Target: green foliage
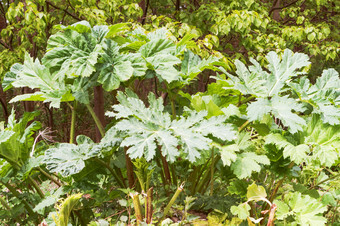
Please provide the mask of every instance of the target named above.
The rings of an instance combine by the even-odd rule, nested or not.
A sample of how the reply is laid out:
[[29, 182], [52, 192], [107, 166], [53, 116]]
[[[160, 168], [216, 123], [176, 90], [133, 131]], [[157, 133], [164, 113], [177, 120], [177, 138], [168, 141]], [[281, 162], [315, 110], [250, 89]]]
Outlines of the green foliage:
[[73, 194], [61, 202], [59, 206], [58, 204], [57, 210], [58, 208], [57, 216], [55, 216], [53, 217], [56, 225], [59, 226], [67, 226], [71, 213], [71, 211], [75, 208], [82, 196], [82, 194]]
[[339, 99], [340, 93], [339, 89], [340, 85], [339, 73], [333, 69], [328, 69], [323, 71], [321, 77], [318, 77], [315, 84], [311, 85], [309, 81], [306, 77], [300, 79], [299, 83], [291, 83], [290, 85], [294, 90], [298, 96], [301, 101], [307, 104], [307, 106], [313, 106], [313, 113], [321, 115], [321, 120], [332, 125], [336, 125], [339, 124], [340, 110], [336, 105], [339, 105]]
[[253, 171], [258, 172], [260, 172], [261, 168], [260, 164], [269, 165], [270, 163], [269, 159], [264, 155], [258, 155], [254, 153], [250, 152], [245, 152], [237, 156], [237, 158], [234, 164], [232, 164], [231, 168], [236, 176], [241, 179], [248, 177], [250, 177]]
[[[334, 1], [276, 1], [278, 6], [271, 2], [254, 0], [180, 1], [115, 1], [54, 1], [27, 0], [8, 3], [1, 1], [0, 73], [3, 90], [0, 99], [7, 125], [1, 123], [0, 144], [1, 203], [0, 224], [38, 225], [43, 218], [52, 225], [52, 204], [69, 192], [70, 196], [58, 208], [57, 225], [79, 224], [86, 225], [133, 224], [136, 220], [131, 213], [132, 202], [126, 194], [135, 193], [133, 189], [146, 192], [151, 185], [157, 193], [151, 203], [152, 194], [147, 195], [148, 212], [154, 215], [152, 224], [161, 214], [166, 199], [176, 187], [178, 180], [186, 180], [191, 186], [167, 207], [165, 213], [179, 218], [177, 224], [191, 224], [196, 216], [189, 214], [188, 209], [216, 210], [206, 218], [210, 224], [241, 224], [241, 220], [264, 224], [321, 225], [338, 222], [338, 173], [340, 143], [339, 80], [338, 68], [339, 40], [338, 15], [339, 3]], [[77, 101], [72, 105], [67, 103], [72, 112], [71, 143], [48, 144], [37, 140], [47, 137], [43, 132], [35, 133], [41, 126], [38, 121], [31, 122], [36, 114], [21, 114], [20, 105], [14, 105], [22, 119], [18, 122], [6, 112], [8, 98], [14, 104], [18, 101], [35, 101], [34, 107], [43, 110], [42, 101], [57, 109], [48, 109], [48, 124], [60, 133], [68, 134], [68, 116], [65, 102]], [[91, 98], [93, 87], [103, 86], [105, 99], [114, 109], [107, 115], [114, 117], [106, 128], [101, 128], [99, 121], [90, 105], [102, 101]], [[99, 143], [92, 142], [92, 128], [77, 102], [85, 104], [92, 114], [103, 137]], [[19, 93], [17, 88], [32, 88], [34, 93]], [[198, 194], [196, 199], [181, 197], [187, 193]], [[76, 127], [77, 144], [72, 144]], [[237, 203], [247, 201], [231, 208], [232, 203]], [[298, 50], [304, 53], [293, 53], [290, 49]], [[83, 193], [82, 205], [77, 205]], [[216, 83], [210, 79], [217, 74]], [[239, 218], [231, 218], [230, 211]], [[234, 66], [229, 59], [236, 59]], [[42, 125], [46, 125], [43, 113]]]
[[124, 119], [115, 124], [115, 129], [126, 133], [121, 144], [122, 147], [128, 147], [127, 153], [133, 158], [138, 158], [144, 156], [148, 161], [155, 157], [157, 146], [160, 146], [160, 150], [165, 157], [171, 162], [175, 161], [175, 158], [180, 155], [193, 162], [200, 157], [200, 150], [208, 150], [212, 139], [207, 136], [210, 134], [216, 138], [224, 140], [234, 140], [235, 134], [231, 125], [225, 124], [226, 116], [218, 116], [205, 119], [207, 112], [203, 111], [198, 113], [191, 111], [187, 111], [187, 117], [182, 116], [176, 120], [171, 120], [170, 114], [164, 111], [164, 107], [162, 98], [157, 99], [153, 94], [149, 94], [148, 98], [149, 102], [149, 108], [146, 108], [143, 102], [137, 98], [135, 94], [129, 91], [125, 94], [119, 92], [117, 97], [121, 104], [112, 106], [115, 112], [108, 112], [107, 115], [119, 119]]
[[42, 124], [36, 121], [27, 126], [29, 122], [35, 118], [40, 113], [36, 112], [32, 113], [26, 112], [20, 120], [16, 121], [15, 117], [15, 113], [16, 112], [12, 111], [6, 128], [1, 129], [0, 134], [0, 158], [4, 159], [12, 165], [16, 169], [20, 169], [24, 162], [28, 159], [30, 155], [30, 151], [34, 141], [33, 135], [35, 131], [39, 130]]
[[313, 117], [309, 119], [308, 123], [301, 132], [293, 136], [289, 135], [290, 134], [284, 135], [275, 133], [269, 134], [266, 138], [266, 143], [273, 143], [279, 148], [283, 148], [283, 155], [285, 158], [289, 158], [296, 163], [300, 164], [304, 162], [311, 165], [322, 165], [330, 167], [338, 162], [339, 158], [340, 140], [339, 125], [335, 126], [331, 126], [327, 124], [323, 124], [319, 116], [313, 114]]
[[302, 195], [296, 191], [295, 193], [291, 193], [285, 196], [283, 200], [275, 200], [273, 204], [276, 204], [278, 208], [276, 216], [278, 220], [282, 220], [286, 219], [286, 222], [292, 222], [289, 220], [289, 216], [293, 216], [294, 221], [299, 224], [304, 225], [325, 225], [327, 221], [321, 214], [327, 210], [327, 207], [321, 203], [307, 195]]
[[70, 101], [74, 100], [74, 99], [70, 92], [66, 87], [65, 83], [60, 81], [52, 75], [49, 71], [45, 66], [40, 64], [39, 60], [32, 61], [34, 60], [26, 52], [25, 60], [23, 65], [17, 64], [13, 65], [10, 72], [7, 73], [4, 79], [7, 82], [3, 84], [5, 91], [11, 85], [15, 87], [28, 87], [34, 89], [39, 89], [41, 90], [34, 93], [19, 95], [12, 99], [11, 102], [21, 101], [25, 100], [34, 101], [39, 101], [50, 102], [50, 105], [53, 107], [59, 108], [62, 101]]
[[77, 141], [78, 145], [65, 143], [60, 144], [53, 148], [46, 150], [44, 159], [43, 161], [46, 165], [47, 169], [51, 172], [56, 172], [60, 173], [64, 177], [72, 175], [80, 172], [85, 166], [85, 160], [98, 155], [100, 150], [96, 149], [93, 150], [94, 142], [89, 138], [81, 135], [77, 137]]

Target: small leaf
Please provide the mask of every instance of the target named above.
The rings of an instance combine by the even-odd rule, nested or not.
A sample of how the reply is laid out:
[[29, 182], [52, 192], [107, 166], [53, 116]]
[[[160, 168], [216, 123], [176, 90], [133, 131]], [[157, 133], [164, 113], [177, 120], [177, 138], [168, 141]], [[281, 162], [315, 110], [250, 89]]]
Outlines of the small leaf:
[[254, 181], [249, 187], [248, 185], [247, 191], [247, 195], [248, 201], [251, 200], [257, 201], [266, 200], [267, 195], [266, 192], [265, 188], [262, 186], [257, 186]]
[[243, 203], [237, 206], [232, 206], [230, 210], [233, 215], [237, 215], [240, 219], [244, 220], [248, 218], [247, 217], [251, 214], [249, 214], [249, 211], [251, 208], [248, 203]]

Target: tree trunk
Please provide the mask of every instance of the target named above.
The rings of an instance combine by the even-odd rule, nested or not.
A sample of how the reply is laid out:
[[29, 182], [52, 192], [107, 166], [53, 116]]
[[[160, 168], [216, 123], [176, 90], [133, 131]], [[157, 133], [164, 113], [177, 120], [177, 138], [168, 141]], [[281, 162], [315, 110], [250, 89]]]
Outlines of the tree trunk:
[[[24, 109], [26, 112], [30, 112], [34, 111], [34, 102], [32, 101], [23, 101]], [[33, 90], [27, 87], [24, 87], [22, 91], [23, 94], [33, 93]]]
[[176, 11], [179, 11], [180, 9], [180, 0], [176, 0]]
[[146, 4], [145, 0], [141, 0], [138, 4], [141, 9], [143, 10], [143, 14], [141, 18], [138, 19], [138, 22], [142, 23], [142, 22], [144, 18], [145, 10], [144, 12]]
[[[104, 101], [104, 95], [102, 86], [98, 86], [94, 87], [94, 111], [100, 121], [105, 128], [105, 120]], [[96, 142], [98, 142], [100, 141], [102, 137], [100, 132], [98, 128], [96, 126]]]
[[3, 114], [5, 121], [6, 125], [7, 124], [9, 115], [7, 107], [6, 95], [5, 91], [4, 93], [1, 85], [0, 88], [0, 100], [3, 110]]
[[[278, 9], [274, 9], [276, 10], [273, 10], [273, 19], [277, 21], [280, 21], [281, 17], [280, 16], [280, 11], [282, 10]], [[273, 7], [274, 8], [279, 8], [280, 6], [281, 1], [279, 0], [275, 0]]]
[[54, 130], [54, 126], [53, 113], [53, 109], [49, 108], [49, 105], [45, 103], [44, 105], [48, 118], [48, 126], [52, 131]]

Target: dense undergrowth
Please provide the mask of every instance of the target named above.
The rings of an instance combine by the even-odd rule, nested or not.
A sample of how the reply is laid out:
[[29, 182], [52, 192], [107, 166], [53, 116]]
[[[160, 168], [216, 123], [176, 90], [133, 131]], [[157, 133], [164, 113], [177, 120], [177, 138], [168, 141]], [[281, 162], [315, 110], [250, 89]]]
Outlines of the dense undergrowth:
[[[252, 58], [247, 63], [236, 60], [233, 65], [216, 53], [204, 58], [198, 55], [196, 35], [189, 32], [179, 40], [164, 28], [149, 32], [138, 26], [129, 24], [104, 25], [91, 27], [88, 22], [83, 21], [66, 27], [59, 26], [60, 31], [49, 38], [46, 54], [40, 60], [31, 58], [27, 53], [23, 64], [15, 63], [2, 81], [2, 85], [5, 91], [12, 88], [30, 87], [34, 92], [15, 96], [10, 102], [27, 101], [42, 101], [57, 109], [66, 101], [72, 112], [69, 143], [58, 143], [53, 140], [54, 132], [42, 127], [41, 123], [34, 120], [39, 112], [27, 112], [15, 120], [15, 111], [2, 126], [0, 136], [1, 180], [2, 190], [0, 200], [2, 207], [0, 214], [2, 224], [40, 225], [85, 225], [166, 224], [255, 225], [336, 225], [339, 220], [339, 199], [340, 109], [340, 81], [338, 72], [334, 69], [324, 69], [314, 84], [307, 78], [311, 64], [307, 55], [289, 50], [269, 52], [261, 64]], [[112, 121], [104, 128], [92, 107], [93, 98], [89, 90], [98, 85], [118, 100], [106, 114]], [[74, 132], [76, 115], [80, 106], [89, 112], [102, 137], [98, 143], [83, 135], [75, 137]], [[214, 80], [207, 83], [207, 91], [193, 93], [187, 88], [196, 83], [198, 74], [207, 72], [214, 73]], [[137, 83], [144, 80], [151, 81], [148, 94], [140, 95]]]

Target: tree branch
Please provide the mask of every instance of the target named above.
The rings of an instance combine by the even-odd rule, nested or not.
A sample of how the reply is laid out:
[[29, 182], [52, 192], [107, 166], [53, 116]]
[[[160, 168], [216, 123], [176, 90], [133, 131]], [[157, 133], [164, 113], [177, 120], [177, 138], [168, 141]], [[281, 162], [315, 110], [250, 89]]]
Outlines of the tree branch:
[[12, 46], [7, 45], [4, 41], [0, 39], [0, 44], [6, 48], [10, 50], [14, 50], [10, 47]]
[[147, 12], [149, 5], [149, 0], [146, 0], [146, 3], [145, 8], [143, 14], [142, 21], [142, 25], [146, 24], [145, 23], [146, 18], [147, 14]]
[[271, 10], [269, 12], [269, 17], [273, 11], [276, 10], [280, 10], [288, 7], [294, 4], [300, 0], [296, 0], [284, 6], [280, 7], [275, 7], [271, 8]]
[[75, 15], [69, 12], [65, 9], [63, 9], [55, 5], [51, 2], [47, 0], [46, 1], [46, 3], [50, 5], [54, 8], [64, 11], [66, 14], [79, 21], [83, 20], [82, 19]]

